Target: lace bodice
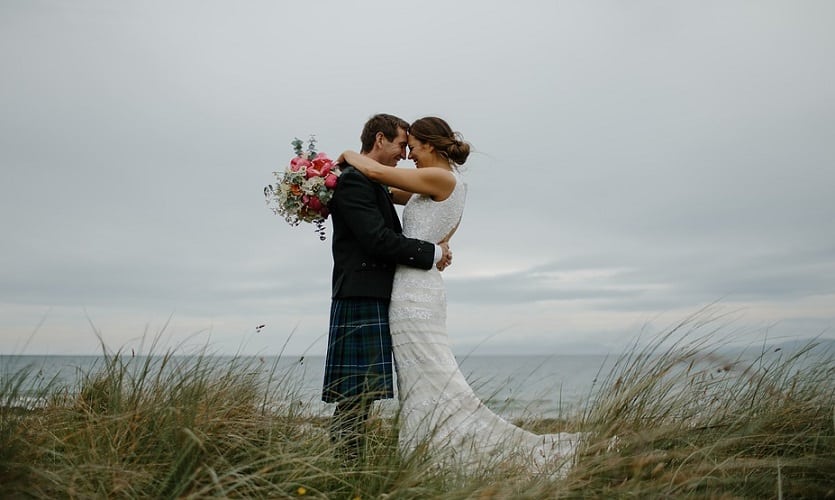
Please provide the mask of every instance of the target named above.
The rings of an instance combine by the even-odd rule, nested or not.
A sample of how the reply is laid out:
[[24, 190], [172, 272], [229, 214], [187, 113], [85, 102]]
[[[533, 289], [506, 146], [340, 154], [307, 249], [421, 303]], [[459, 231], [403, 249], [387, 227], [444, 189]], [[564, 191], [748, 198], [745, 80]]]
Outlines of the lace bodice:
[[404, 208], [403, 217], [403, 234], [408, 237], [436, 243], [446, 237], [459, 222], [464, 210], [467, 186], [462, 179], [460, 173], [453, 171], [457, 183], [449, 197], [442, 201], [433, 201], [428, 195], [413, 195]]

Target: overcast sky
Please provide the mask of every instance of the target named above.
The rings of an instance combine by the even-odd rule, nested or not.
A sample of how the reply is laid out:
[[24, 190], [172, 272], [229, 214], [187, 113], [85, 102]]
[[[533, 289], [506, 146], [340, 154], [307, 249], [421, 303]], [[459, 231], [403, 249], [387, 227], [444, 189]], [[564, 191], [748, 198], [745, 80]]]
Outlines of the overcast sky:
[[465, 169], [470, 194], [462, 225], [452, 243], [455, 262], [446, 272], [450, 334], [457, 352], [551, 354], [617, 350], [640, 332], [656, 332], [717, 300], [730, 323], [717, 334], [732, 341], [835, 336], [835, 8], [831, 1], [472, 1], [147, 2], [2, 0], [0, 4], [0, 224], [0, 354], [71, 354], [100, 352], [98, 334], [110, 349], [136, 349], [164, 328], [163, 345], [209, 346], [213, 352], [324, 354], [330, 298], [330, 241], [320, 242], [309, 226], [292, 228], [266, 208], [261, 190], [292, 157], [291, 139], [317, 134], [320, 150], [335, 156], [347, 148], [358, 149], [360, 128], [370, 115], [385, 111], [412, 121], [426, 115], [442, 116], [475, 147]]

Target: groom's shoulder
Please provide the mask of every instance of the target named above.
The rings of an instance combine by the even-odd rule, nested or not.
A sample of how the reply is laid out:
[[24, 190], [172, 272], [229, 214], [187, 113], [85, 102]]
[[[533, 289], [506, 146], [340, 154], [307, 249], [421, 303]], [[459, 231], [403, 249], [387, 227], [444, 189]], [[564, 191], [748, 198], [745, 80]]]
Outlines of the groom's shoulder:
[[357, 169], [349, 164], [346, 163], [341, 165], [340, 182], [345, 181], [352, 183], [357, 183], [370, 185], [373, 182], [369, 179]]
[[339, 166], [341, 172], [340, 176], [361, 174], [354, 166], [353, 166], [348, 163], [340, 163]]

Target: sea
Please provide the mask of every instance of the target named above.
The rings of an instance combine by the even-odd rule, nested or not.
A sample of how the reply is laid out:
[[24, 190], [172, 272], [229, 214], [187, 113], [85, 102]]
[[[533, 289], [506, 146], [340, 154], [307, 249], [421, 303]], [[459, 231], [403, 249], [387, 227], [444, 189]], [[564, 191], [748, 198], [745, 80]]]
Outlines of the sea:
[[[600, 355], [559, 355], [537, 356], [501, 355], [471, 355], [458, 358], [460, 368], [476, 393], [493, 411], [507, 419], [534, 419], [571, 417], [582, 411], [608, 374], [614, 362], [613, 357]], [[325, 360], [323, 356], [284, 356], [278, 357], [237, 357], [211, 356], [199, 361], [220, 368], [236, 365], [271, 382], [273, 401], [276, 407], [291, 403], [303, 412], [319, 416], [329, 415], [334, 407], [320, 401]], [[19, 404], [36, 405], [34, 389], [48, 383], [51, 388], [60, 387], [69, 392], [78, 391], [86, 377], [104, 369], [107, 360], [102, 356], [76, 356], [0, 355], [0, 388], [7, 393], [11, 384], [19, 388], [14, 393], [23, 400]], [[186, 366], [199, 360], [197, 356], [173, 356], [166, 366]], [[144, 356], [122, 357], [121, 361], [138, 370], [148, 360]], [[397, 411], [396, 399], [379, 402], [384, 413]], [[162, 361], [158, 356], [153, 362]]]

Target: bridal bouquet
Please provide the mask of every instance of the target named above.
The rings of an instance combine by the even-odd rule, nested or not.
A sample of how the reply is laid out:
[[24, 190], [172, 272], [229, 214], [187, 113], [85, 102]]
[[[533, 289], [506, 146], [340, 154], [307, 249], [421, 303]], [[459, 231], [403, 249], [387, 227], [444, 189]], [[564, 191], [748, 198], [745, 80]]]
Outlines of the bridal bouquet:
[[302, 140], [295, 138], [291, 143], [296, 154], [283, 172], [272, 172], [278, 182], [264, 187], [264, 193], [267, 204], [275, 214], [282, 216], [291, 226], [297, 226], [301, 222], [314, 223], [321, 241], [325, 239], [325, 231], [324, 222], [329, 214], [327, 205], [333, 194], [340, 171], [330, 158], [324, 153], [317, 153], [315, 136], [310, 136], [306, 149]]

